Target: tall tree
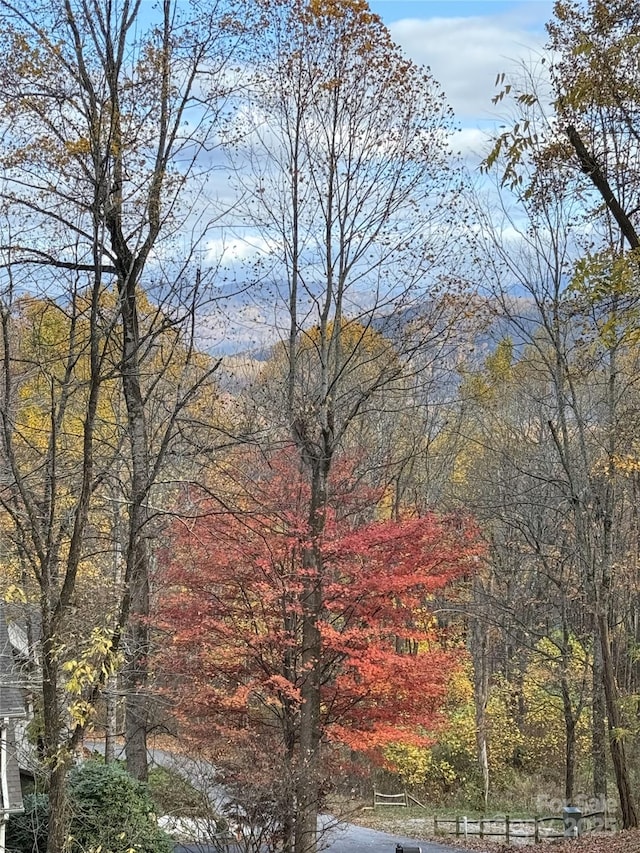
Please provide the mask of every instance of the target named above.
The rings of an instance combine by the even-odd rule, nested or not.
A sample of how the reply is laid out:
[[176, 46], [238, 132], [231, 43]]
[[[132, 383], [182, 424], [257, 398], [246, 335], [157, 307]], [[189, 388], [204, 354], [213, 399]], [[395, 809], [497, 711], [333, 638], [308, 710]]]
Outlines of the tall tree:
[[[548, 433], [559, 470], [552, 481], [570, 512], [574, 559], [594, 633], [594, 758], [596, 794], [602, 797], [606, 775], [599, 743], [607, 716], [609, 743], [625, 826], [636, 826], [637, 816], [630, 783], [621, 701], [612, 660], [616, 567], [631, 559], [627, 535], [616, 519], [624, 517], [627, 487], [619, 475], [617, 459], [625, 455], [626, 438], [619, 428], [626, 401], [636, 395], [634, 377], [624, 366], [633, 358], [632, 343], [636, 321], [633, 305], [637, 274], [634, 252], [626, 254], [625, 245], [629, 241], [614, 210], [585, 191], [585, 178], [577, 172], [575, 154], [560, 122], [568, 106], [579, 111], [582, 96], [585, 121], [596, 137], [604, 126], [610, 128], [599, 142], [611, 157], [608, 170], [609, 191], [621, 180], [617, 203], [627, 204], [635, 192], [634, 169], [625, 152], [617, 160], [615, 136], [616, 123], [598, 114], [605, 104], [600, 94], [589, 91], [582, 53], [590, 57], [589, 33], [583, 46], [575, 28], [563, 25], [579, 12], [577, 4], [558, 4], [558, 20], [551, 28], [560, 57], [556, 70], [556, 86], [567, 85], [566, 94], [557, 93], [557, 115], [538, 133], [541, 111], [535, 91], [513, 89], [519, 115], [515, 128], [501, 135], [487, 161], [489, 165], [502, 161], [503, 175], [514, 190], [519, 210], [527, 217], [522, 228], [511, 218], [520, 235], [518, 261], [493, 239], [491, 251], [499, 247], [498, 258], [527, 296], [526, 300], [494, 285], [500, 271], [491, 285], [508, 317], [521, 336], [533, 343], [550, 388]], [[594, 14], [609, 16], [602, 4], [595, 3]], [[630, 167], [628, 187], [620, 177]], [[589, 242], [584, 241], [585, 227], [589, 228]], [[607, 712], [597, 701], [602, 694]], [[532, 320], [538, 331], [531, 336]], [[497, 233], [489, 226], [485, 234]], [[578, 61], [571, 59], [575, 48]]]
[[[210, 149], [216, 129], [224, 69], [238, 33], [229, 4], [178, 4], [165, 0], [151, 16], [142, 2], [41, 2], [28, 7], [3, 1], [2, 57], [0, 107], [5, 128], [0, 155], [4, 172], [1, 198], [8, 225], [3, 246], [5, 367], [4, 441], [11, 483], [29, 522], [30, 560], [47, 584], [42, 593], [46, 742], [51, 766], [52, 818], [49, 850], [61, 851], [64, 839], [63, 783], [67, 761], [58, 755], [64, 711], [54, 698], [61, 626], [71, 609], [91, 499], [101, 482], [94, 465], [98, 400], [109, 377], [118, 378], [126, 414], [125, 442], [119, 444], [129, 470], [124, 497], [128, 510], [124, 563], [124, 591], [111, 647], [124, 646], [127, 659], [127, 763], [139, 778], [146, 775], [146, 694], [147, 624], [150, 555], [147, 541], [151, 493], [185, 405], [211, 367], [194, 361], [194, 321], [205, 278], [196, 268], [194, 251], [207, 226], [195, 204], [209, 177], [209, 162], [199, 156]], [[14, 340], [13, 305], [21, 292], [45, 293], [52, 305], [69, 314], [72, 332], [60, 379], [52, 380], [47, 500], [40, 504], [19, 487], [26, 477], [12, 448], [16, 426], [13, 407], [15, 358], [7, 350]], [[66, 406], [72, 383], [79, 384], [87, 398], [79, 481], [64, 527], [53, 527], [50, 503], [58, 493], [59, 412]], [[150, 408], [157, 382], [148, 366], [156, 358], [168, 370], [178, 346], [184, 361], [165, 400], [164, 428], [156, 432], [150, 428]], [[152, 294], [151, 311], [142, 316], [143, 287]], [[80, 340], [74, 332], [80, 316], [88, 317]], [[105, 317], [104, 295], [111, 292], [113, 311]], [[77, 374], [85, 352], [89, 366], [84, 376]], [[128, 624], [128, 637], [123, 645], [121, 635]]]
[[[304, 616], [299, 597], [305, 581], [304, 561], [309, 483], [290, 447], [267, 457], [256, 451], [234, 456], [238, 508], [230, 509], [194, 490], [190, 492], [195, 521], [176, 525], [163, 577], [169, 586], [160, 603], [159, 616], [171, 641], [160, 658], [179, 709], [185, 733], [208, 751], [211, 759], [222, 771], [231, 792], [242, 788], [247, 773], [262, 785], [262, 797], [279, 817], [279, 837], [285, 849], [291, 849], [296, 817], [295, 791], [298, 774], [307, 772], [299, 757], [305, 672]], [[475, 527], [462, 517], [425, 516], [382, 522], [362, 521], [374, 514], [380, 492], [364, 485], [347, 459], [335, 458], [323, 542], [323, 602], [317, 625], [323, 639], [320, 663], [321, 710], [318, 724], [323, 753], [320, 781], [325, 789], [335, 773], [341, 745], [381, 763], [383, 747], [394, 742], [422, 744], [425, 730], [433, 729], [449, 679], [459, 665], [460, 648], [444, 649], [428, 601], [454, 579], [470, 573], [482, 548]]]
[[[42, 676], [43, 742], [53, 817], [51, 823], [52, 849], [61, 849], [66, 835], [64, 780], [70, 757], [67, 744], [69, 698], [64, 695], [64, 667], [69, 658], [88, 652], [85, 664], [97, 653], [107, 668], [114, 662], [110, 643], [100, 651], [87, 647], [89, 638], [72, 625], [71, 619], [90, 552], [100, 553], [100, 537], [90, 525], [92, 509], [105, 509], [102, 501], [96, 498], [96, 487], [113, 461], [113, 451], [107, 449], [99, 458], [96, 449], [101, 426], [110, 431], [102, 394], [106, 386], [104, 366], [109, 337], [109, 319], [100, 318], [95, 286], [81, 294], [73, 289], [64, 302], [35, 302], [25, 299], [16, 304], [11, 274], [2, 304], [2, 420], [3, 484], [0, 498], [11, 557], [23, 565], [21, 583], [27, 596], [35, 582], [40, 614], [39, 624]], [[111, 626], [102, 621], [94, 626], [108, 631]], [[74, 721], [81, 724], [82, 712]]]
[[[288, 333], [283, 341], [287, 362], [284, 399], [270, 415], [272, 438], [292, 440], [309, 484], [307, 515], [308, 534], [302, 556], [302, 584], [299, 594], [303, 635], [299, 764], [302, 769], [297, 786], [296, 853], [316, 850], [320, 741], [322, 636], [319, 625], [325, 594], [323, 548], [333, 460], [351, 427], [385, 394], [402, 389], [409, 353], [431, 343], [431, 358], [448, 333], [445, 305], [435, 285], [443, 264], [451, 197], [456, 193], [448, 154], [452, 119], [441, 92], [429, 74], [402, 57], [379, 20], [362, 0], [280, 0], [268, 4], [268, 21], [254, 47], [255, 74], [250, 103], [236, 129], [239, 141], [234, 163], [236, 178], [244, 193], [243, 223], [251, 222], [265, 248], [256, 271], [273, 292], [276, 319]], [[367, 349], [369, 329], [379, 323], [378, 329], [391, 337], [413, 316], [413, 336], [406, 336], [392, 359], [385, 348]]]

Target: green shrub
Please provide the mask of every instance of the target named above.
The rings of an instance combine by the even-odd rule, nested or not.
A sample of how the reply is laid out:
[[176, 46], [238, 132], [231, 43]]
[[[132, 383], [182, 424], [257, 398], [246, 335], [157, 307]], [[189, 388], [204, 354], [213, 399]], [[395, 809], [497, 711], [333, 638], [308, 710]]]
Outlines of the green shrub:
[[[121, 765], [90, 761], [71, 771], [69, 778], [69, 796], [71, 817], [69, 849], [74, 853], [87, 853], [100, 849], [102, 853], [171, 853], [172, 845], [168, 836], [158, 828], [152, 799], [146, 786], [131, 777]], [[48, 816], [48, 796], [43, 794], [25, 796], [25, 813], [11, 816], [8, 823], [6, 849], [20, 853], [45, 853], [47, 840]]]
[[17, 853], [45, 853], [47, 844], [48, 828], [48, 796], [44, 794], [31, 794], [24, 795], [24, 812], [19, 814], [13, 814], [8, 821], [5, 844], [7, 851], [17, 851]]
[[69, 782], [72, 811], [71, 829], [72, 843], [71, 849], [80, 853], [100, 847], [103, 853], [126, 853], [133, 850], [137, 853], [171, 853], [171, 844], [168, 836], [158, 828], [152, 799], [146, 786], [129, 775], [123, 767], [117, 764], [106, 764], [95, 761], [89, 761], [71, 772]]

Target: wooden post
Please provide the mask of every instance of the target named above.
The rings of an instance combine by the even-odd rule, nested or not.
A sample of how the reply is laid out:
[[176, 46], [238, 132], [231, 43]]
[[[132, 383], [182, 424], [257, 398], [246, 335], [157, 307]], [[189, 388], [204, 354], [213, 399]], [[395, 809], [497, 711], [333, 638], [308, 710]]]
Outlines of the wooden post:
[[455, 831], [456, 837], [459, 837], [460, 833], [460, 817], [456, 815], [455, 822]]
[[534, 818], [534, 843], [539, 843], [540, 841], [539, 826], [539, 817], [536, 815]]
[[505, 830], [506, 844], [509, 845], [510, 841], [510, 818], [508, 814], [506, 814], [505, 817]]
[[482, 839], [484, 836], [484, 817], [483, 817], [479, 819], [479, 837]]

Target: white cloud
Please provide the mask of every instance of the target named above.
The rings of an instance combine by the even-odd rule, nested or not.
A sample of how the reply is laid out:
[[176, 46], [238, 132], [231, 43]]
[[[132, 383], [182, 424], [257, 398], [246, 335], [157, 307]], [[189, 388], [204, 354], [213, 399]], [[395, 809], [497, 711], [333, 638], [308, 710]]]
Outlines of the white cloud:
[[406, 19], [391, 24], [390, 29], [393, 38], [413, 60], [420, 64], [429, 66], [436, 80], [441, 84], [458, 119], [466, 126], [495, 119], [495, 113], [492, 109], [491, 98], [496, 94], [495, 83], [497, 73], [508, 72], [517, 62], [542, 54], [546, 38], [538, 19], [536, 27], [531, 29], [531, 20], [511, 14], [501, 16], [416, 19]]
[[456, 133], [451, 142], [451, 147], [454, 152], [460, 154], [466, 159], [471, 162], [477, 162], [483, 159], [487, 154], [490, 148], [491, 136], [486, 129], [468, 127], [463, 127]]
[[216, 264], [225, 264], [256, 260], [261, 256], [272, 254], [278, 247], [277, 243], [257, 234], [246, 234], [241, 237], [227, 238], [214, 238], [208, 240], [206, 246], [207, 252], [206, 256], [209, 263]]

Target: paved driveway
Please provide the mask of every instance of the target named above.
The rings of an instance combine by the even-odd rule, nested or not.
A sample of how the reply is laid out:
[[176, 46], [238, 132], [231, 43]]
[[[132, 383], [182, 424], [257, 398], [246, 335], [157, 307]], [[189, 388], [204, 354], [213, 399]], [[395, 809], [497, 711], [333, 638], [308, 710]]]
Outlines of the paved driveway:
[[348, 825], [332, 830], [328, 839], [329, 845], [327, 849], [330, 853], [370, 853], [394, 853], [398, 843], [407, 847], [420, 847], [422, 853], [465, 853], [458, 847], [454, 848], [447, 846], [430, 842], [406, 838], [348, 824]]
[[[414, 850], [419, 847], [422, 853], [466, 853], [463, 849], [458, 847], [454, 848], [444, 845], [397, 836], [349, 824], [332, 830], [322, 841], [321, 846], [323, 853], [396, 853], [396, 845], [401, 844]], [[206, 845], [184, 844], [175, 845], [174, 853], [220, 853], [214, 848]], [[228, 853], [234, 853], [232, 848]], [[235, 853], [240, 853], [239, 848]]]

